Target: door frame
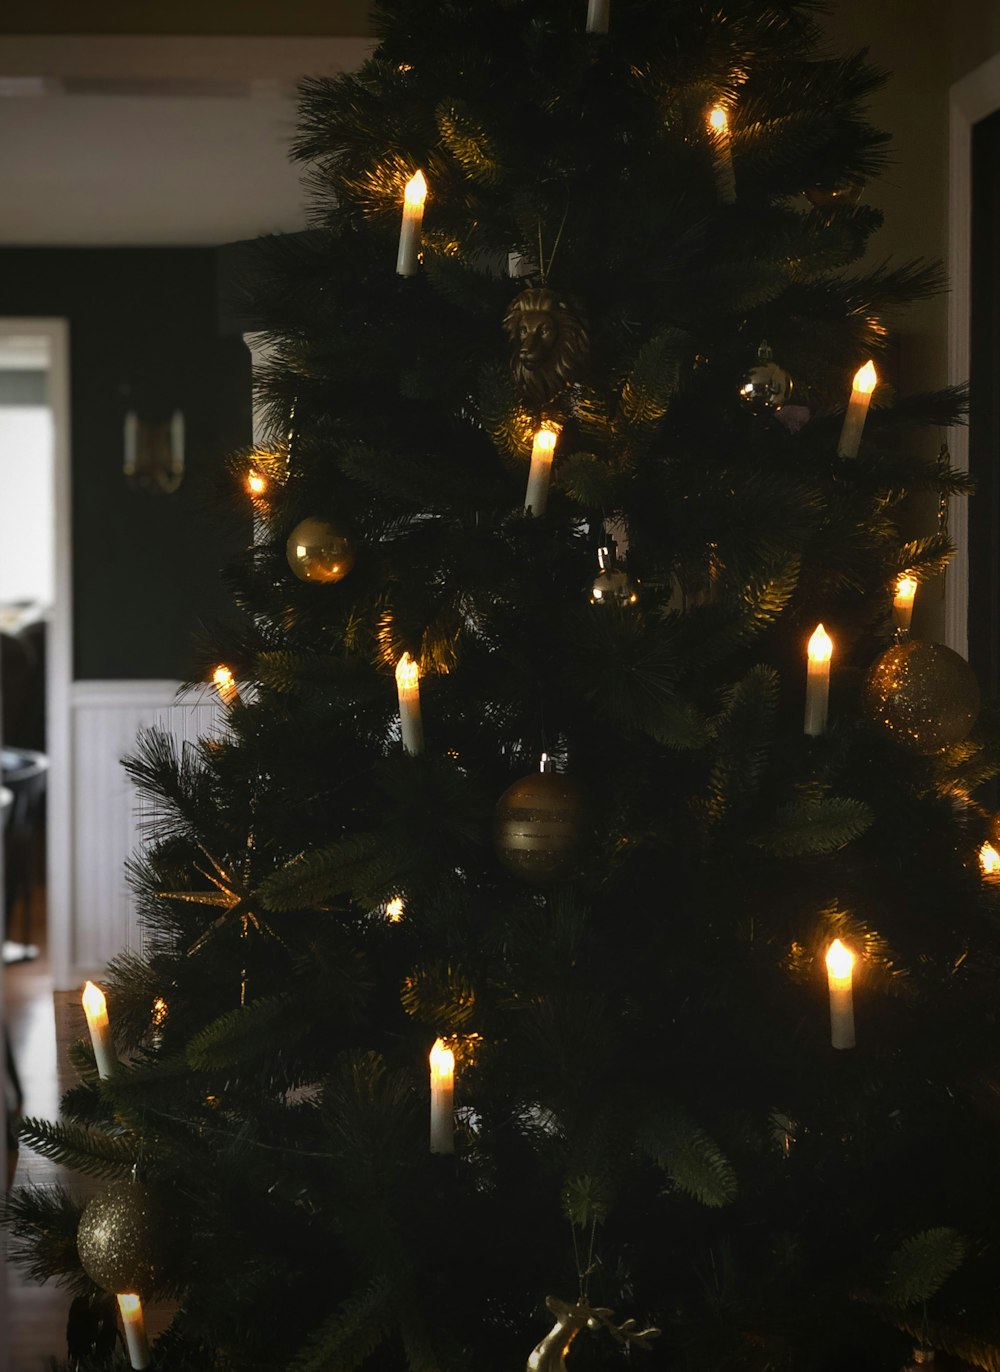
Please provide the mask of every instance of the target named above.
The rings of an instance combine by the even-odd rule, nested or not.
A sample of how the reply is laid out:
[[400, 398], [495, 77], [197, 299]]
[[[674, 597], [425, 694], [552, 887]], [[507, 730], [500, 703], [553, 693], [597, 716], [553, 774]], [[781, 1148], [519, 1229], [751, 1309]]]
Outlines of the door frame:
[[[972, 191], [972, 138], [974, 125], [1000, 109], [1000, 52], [951, 85], [949, 103], [949, 171], [948, 272], [950, 287], [948, 302], [948, 377], [950, 385], [966, 385], [970, 374]], [[968, 657], [969, 569], [969, 525], [967, 497], [956, 497], [951, 500], [950, 529], [958, 553], [947, 571], [945, 594], [945, 643], [964, 657]], [[959, 426], [949, 435], [953, 466], [963, 471], [969, 471], [969, 439], [967, 427]]]
[[46, 746], [49, 759], [47, 802], [47, 934], [50, 966], [55, 986], [64, 985], [72, 960], [72, 908], [71, 716], [70, 709], [73, 655], [71, 458], [69, 347], [69, 322], [66, 318], [0, 316], [0, 337], [27, 336], [46, 339], [49, 354], [48, 395], [53, 427], [53, 483], [55, 528], [54, 567], [55, 597], [46, 637]]

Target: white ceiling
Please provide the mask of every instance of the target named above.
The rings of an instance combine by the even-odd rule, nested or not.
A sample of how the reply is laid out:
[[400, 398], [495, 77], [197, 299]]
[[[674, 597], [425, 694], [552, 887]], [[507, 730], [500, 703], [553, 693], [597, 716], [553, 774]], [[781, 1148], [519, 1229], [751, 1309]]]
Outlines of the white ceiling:
[[0, 38], [0, 244], [41, 246], [214, 245], [305, 226], [305, 213], [299, 170], [286, 155], [295, 126], [295, 83], [299, 76], [354, 69], [371, 48], [368, 40], [342, 38], [10, 37]]

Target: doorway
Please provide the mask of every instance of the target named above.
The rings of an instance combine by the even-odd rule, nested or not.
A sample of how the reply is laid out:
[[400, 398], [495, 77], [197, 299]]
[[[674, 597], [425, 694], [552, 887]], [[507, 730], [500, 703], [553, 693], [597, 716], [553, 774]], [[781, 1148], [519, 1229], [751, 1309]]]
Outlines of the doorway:
[[2, 768], [5, 781], [5, 831], [8, 868], [1, 897], [5, 903], [4, 962], [35, 958], [40, 943], [47, 942], [52, 966], [66, 965], [68, 944], [69, 802], [69, 733], [68, 704], [71, 649], [69, 478], [68, 325], [63, 319], [0, 318], [0, 667], [2, 671]]

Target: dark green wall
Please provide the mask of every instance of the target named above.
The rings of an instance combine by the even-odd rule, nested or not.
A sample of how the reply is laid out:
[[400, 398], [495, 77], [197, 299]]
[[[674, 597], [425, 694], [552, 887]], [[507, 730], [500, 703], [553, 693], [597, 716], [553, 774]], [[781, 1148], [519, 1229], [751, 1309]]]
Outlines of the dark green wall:
[[[216, 251], [209, 249], [38, 249], [0, 248], [0, 315], [64, 317], [70, 322], [70, 356], [75, 678], [82, 679], [188, 678], [195, 670], [194, 636], [201, 626], [233, 615], [217, 573], [240, 540], [231, 525], [228, 543], [221, 543], [215, 511], [223, 455], [250, 442], [250, 362], [240, 337], [220, 334]], [[140, 413], [151, 419], [181, 408], [186, 420], [187, 470], [177, 494], [152, 496], [130, 490], [122, 477], [123, 419], [131, 396]]]

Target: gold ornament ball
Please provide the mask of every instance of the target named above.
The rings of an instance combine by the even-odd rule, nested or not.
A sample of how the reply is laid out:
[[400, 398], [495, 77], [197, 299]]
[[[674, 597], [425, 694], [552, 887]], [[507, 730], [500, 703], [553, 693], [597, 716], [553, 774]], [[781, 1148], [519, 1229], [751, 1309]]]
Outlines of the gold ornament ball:
[[917, 753], [933, 754], [966, 738], [978, 717], [981, 701], [979, 687], [972, 669], [961, 656], [943, 645], [918, 641], [910, 641], [892, 646], [878, 658], [870, 670], [864, 690], [864, 705], [870, 719], [884, 728], [896, 742]]
[[814, 185], [805, 189], [804, 193], [814, 208], [829, 208], [843, 204], [855, 205], [859, 203], [865, 186], [864, 179], [852, 177], [830, 185]]
[[303, 581], [330, 584], [338, 582], [352, 569], [356, 556], [353, 540], [345, 529], [331, 522], [316, 518], [307, 518], [299, 523], [288, 537], [286, 548], [287, 560], [293, 572]]
[[515, 782], [500, 798], [495, 813], [495, 849], [500, 862], [511, 872], [529, 882], [545, 883], [565, 875], [572, 866], [579, 840], [582, 804], [576, 788], [562, 775], [549, 771], [533, 773]]
[[99, 1286], [108, 1292], [145, 1294], [156, 1288], [171, 1224], [168, 1213], [155, 1192], [142, 1183], [129, 1180], [110, 1184], [89, 1200], [80, 1218], [77, 1235], [77, 1250], [85, 1272]]

